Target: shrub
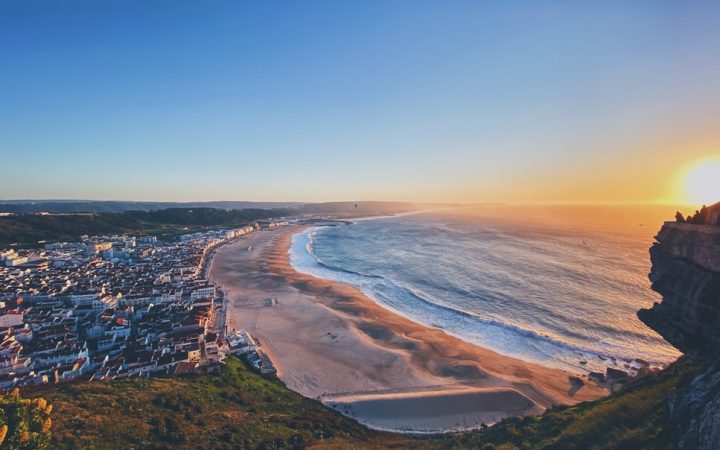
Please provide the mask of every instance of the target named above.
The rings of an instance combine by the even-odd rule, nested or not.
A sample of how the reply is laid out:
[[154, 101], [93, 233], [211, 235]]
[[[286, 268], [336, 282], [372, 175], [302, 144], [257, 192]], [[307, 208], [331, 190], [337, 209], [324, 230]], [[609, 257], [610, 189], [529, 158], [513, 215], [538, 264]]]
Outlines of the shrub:
[[0, 449], [43, 449], [48, 447], [50, 439], [51, 419], [49, 415], [52, 408], [45, 399], [39, 398], [34, 400], [22, 399], [20, 392], [17, 388], [5, 394], [0, 394]]

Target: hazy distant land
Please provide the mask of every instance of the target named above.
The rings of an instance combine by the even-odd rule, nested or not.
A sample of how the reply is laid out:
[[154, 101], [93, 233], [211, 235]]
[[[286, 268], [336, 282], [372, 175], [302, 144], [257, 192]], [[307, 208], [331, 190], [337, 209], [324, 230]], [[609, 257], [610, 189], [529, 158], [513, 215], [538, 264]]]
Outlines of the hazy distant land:
[[172, 208], [204, 208], [240, 210], [249, 209], [286, 209], [296, 214], [320, 213], [327, 214], [372, 215], [397, 212], [453, 205], [449, 203], [430, 203], [375, 201], [361, 201], [357, 200], [338, 202], [267, 202], [243, 201], [166, 202], [136, 201], [117, 201], [45, 199], [31, 200], [0, 200], [0, 213], [27, 214], [32, 214], [44, 212], [55, 213], [77, 213], [92, 212], [119, 213], [129, 211], [153, 211]]
[[343, 202], [315, 203], [221, 202], [175, 203], [149, 202], [112, 202], [90, 201], [35, 201], [16, 200], [12, 201], [0, 201], [0, 248], [11, 246], [18, 248], [36, 246], [46, 241], [73, 241], [84, 235], [115, 234], [153, 234], [163, 238], [172, 238], [180, 234], [215, 228], [243, 226], [257, 221], [280, 217], [311, 218], [325, 217], [332, 218], [349, 218], [361, 216], [386, 215], [444, 206], [448, 204], [430, 204], [399, 202]]

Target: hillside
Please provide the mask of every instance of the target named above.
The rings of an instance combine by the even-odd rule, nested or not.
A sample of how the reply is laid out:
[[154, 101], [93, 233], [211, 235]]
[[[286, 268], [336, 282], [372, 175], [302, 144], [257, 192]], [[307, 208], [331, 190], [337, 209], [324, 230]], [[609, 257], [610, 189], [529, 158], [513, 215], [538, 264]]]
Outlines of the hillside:
[[239, 359], [230, 358], [222, 373], [192, 376], [188, 378], [134, 379], [104, 383], [88, 382], [57, 385], [24, 393], [28, 397], [41, 396], [54, 405], [51, 448], [205, 448], [209, 449], [234, 448], [459, 448], [512, 449], [669, 448], [671, 429], [666, 405], [668, 397], [675, 390], [682, 390], [696, 370], [686, 362], [679, 362], [663, 371], [637, 380], [621, 392], [604, 399], [568, 408], [557, 408], [535, 418], [511, 419], [484, 430], [440, 436], [412, 437], [370, 430], [312, 400], [302, 397], [285, 388], [279, 380], [268, 380], [249, 370]]
[[360, 444], [364, 446], [392, 444], [406, 446], [414, 442], [405, 437], [373, 432], [312, 400], [303, 397], [287, 389], [278, 380], [268, 380], [251, 371], [238, 358], [230, 358], [221, 374], [198, 375], [187, 378], [132, 379], [106, 383], [90, 382], [55, 385], [26, 395], [40, 395], [55, 405], [52, 448], [208, 448], [266, 448], [301, 447], [323, 443], [334, 448]]
[[171, 208], [152, 211], [129, 211], [121, 213], [97, 213], [54, 215], [14, 215], [0, 217], [0, 248], [17, 243], [19, 247], [37, 245], [38, 241], [75, 241], [82, 235], [121, 234], [152, 234], [162, 236], [172, 236], [213, 227], [239, 227], [254, 221], [287, 215], [290, 211], [282, 209], [253, 209], [231, 210], [208, 208]]
[[128, 211], [151, 211], [174, 208], [204, 208], [227, 209], [278, 209], [301, 205], [297, 202], [268, 202], [234, 201], [184, 202], [153, 202], [131, 201], [105, 201], [83, 200], [0, 200], [0, 212], [4, 212], [16, 214], [33, 214], [41, 212], [62, 213], [80, 213], [93, 212], [120, 213]]
[[[151, 234], [166, 238], [210, 228], [243, 226], [254, 221], [284, 216], [319, 216], [352, 217], [394, 214], [439, 206], [396, 202], [366, 202], [362, 203], [344, 202], [292, 205], [282, 208], [255, 208], [237, 209], [231, 208], [244, 202], [225, 202], [229, 208], [205, 207], [176, 207], [155, 209], [156, 204], [130, 204], [139, 207], [153, 206], [148, 210], [137, 209], [118, 212], [103, 212], [106, 205], [102, 202], [71, 203], [72, 208], [59, 201], [60, 208], [53, 208], [54, 202], [27, 205], [10, 205], [29, 209], [20, 213], [0, 217], [0, 249], [10, 246], [23, 247], [35, 247], [41, 241], [76, 241], [82, 235], [123, 234]], [[50, 214], [38, 214], [37, 211], [60, 211]], [[78, 208], [89, 208], [89, 212], [79, 212]], [[124, 204], [111, 207], [123, 208], [129, 205]], [[39, 210], [38, 206], [47, 207]], [[94, 212], [97, 207], [101, 212]]]
[[378, 214], [451, 206], [447, 204], [431, 203], [425, 204], [405, 202], [373, 201], [353, 201], [314, 203], [282, 202], [222, 201], [194, 202], [155, 202], [121, 201], [65, 200], [0, 200], [0, 213], [25, 214], [34, 214], [44, 212], [60, 214], [87, 213], [120, 213], [128, 211], [154, 211], [164, 209], [179, 209], [204, 208], [241, 210], [246, 209], [291, 209], [298, 214], [313, 214], [317, 213], [328, 214]]

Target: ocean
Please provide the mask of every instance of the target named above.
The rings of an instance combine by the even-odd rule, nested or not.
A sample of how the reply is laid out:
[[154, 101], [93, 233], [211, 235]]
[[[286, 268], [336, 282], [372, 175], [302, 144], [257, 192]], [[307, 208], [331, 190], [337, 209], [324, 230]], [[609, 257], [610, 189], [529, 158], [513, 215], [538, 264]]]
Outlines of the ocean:
[[666, 207], [494, 207], [452, 209], [403, 216], [358, 220], [348, 224], [312, 227], [294, 236], [290, 251], [291, 264], [299, 272], [355, 286], [380, 305], [423, 325], [440, 329], [461, 339], [509, 356], [578, 372], [604, 371], [607, 366], [627, 370], [639, 366], [638, 358], [656, 366], [666, 366], [680, 354], [636, 317], [636, 311], [661, 299], [651, 290], [647, 276], [650, 266], [648, 250], [663, 218], [671, 218], [674, 212]]

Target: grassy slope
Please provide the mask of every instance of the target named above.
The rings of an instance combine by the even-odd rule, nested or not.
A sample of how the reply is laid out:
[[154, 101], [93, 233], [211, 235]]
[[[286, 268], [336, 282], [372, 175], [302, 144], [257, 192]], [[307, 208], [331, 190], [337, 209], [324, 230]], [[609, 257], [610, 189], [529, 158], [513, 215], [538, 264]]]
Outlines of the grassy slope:
[[31, 450], [29, 449], [47, 448], [50, 438], [51, 420], [50, 416], [52, 405], [47, 404], [46, 400], [39, 398], [33, 400], [21, 398], [18, 388], [8, 392], [0, 393], [0, 449]]
[[496, 448], [500, 449], [531, 448], [563, 449], [568, 448], [667, 448], [669, 431], [666, 415], [666, 399], [671, 391], [686, 383], [696, 369], [686, 363], [679, 363], [660, 373], [637, 381], [624, 391], [602, 400], [569, 408], [558, 408], [536, 418], [514, 419], [484, 430], [441, 436], [415, 438], [369, 430], [312, 400], [306, 399], [288, 390], [278, 381], [265, 379], [248, 369], [238, 359], [230, 358], [223, 373], [182, 378], [168, 378], [148, 380], [127, 380], [108, 383], [72, 383], [50, 387], [26, 395], [42, 396], [55, 405], [53, 413], [53, 448], [288, 448], [308, 446], [318, 448]]
[[679, 361], [662, 371], [637, 379], [621, 391], [601, 400], [580, 404], [573, 407], [561, 407], [546, 411], [543, 415], [536, 417], [510, 419], [488, 429], [463, 435], [457, 435], [443, 439], [444, 443], [474, 448], [492, 443], [499, 449], [614, 449], [670, 449], [673, 430], [668, 418], [668, 397], [676, 390], [686, 387], [699, 369], [686, 361]]
[[55, 405], [53, 416], [53, 444], [59, 448], [243, 448], [270, 448], [300, 446], [315, 444], [327, 444], [331, 447], [347, 447], [359, 443], [365, 445], [396, 444], [405, 446], [413, 443], [406, 438], [373, 432], [309, 399], [302, 397], [287, 389], [278, 380], [268, 380], [251, 371], [236, 358], [230, 358], [224, 373], [181, 378], [166, 378], [146, 380], [125, 380], [109, 383], [93, 382], [69, 383], [36, 392]]

